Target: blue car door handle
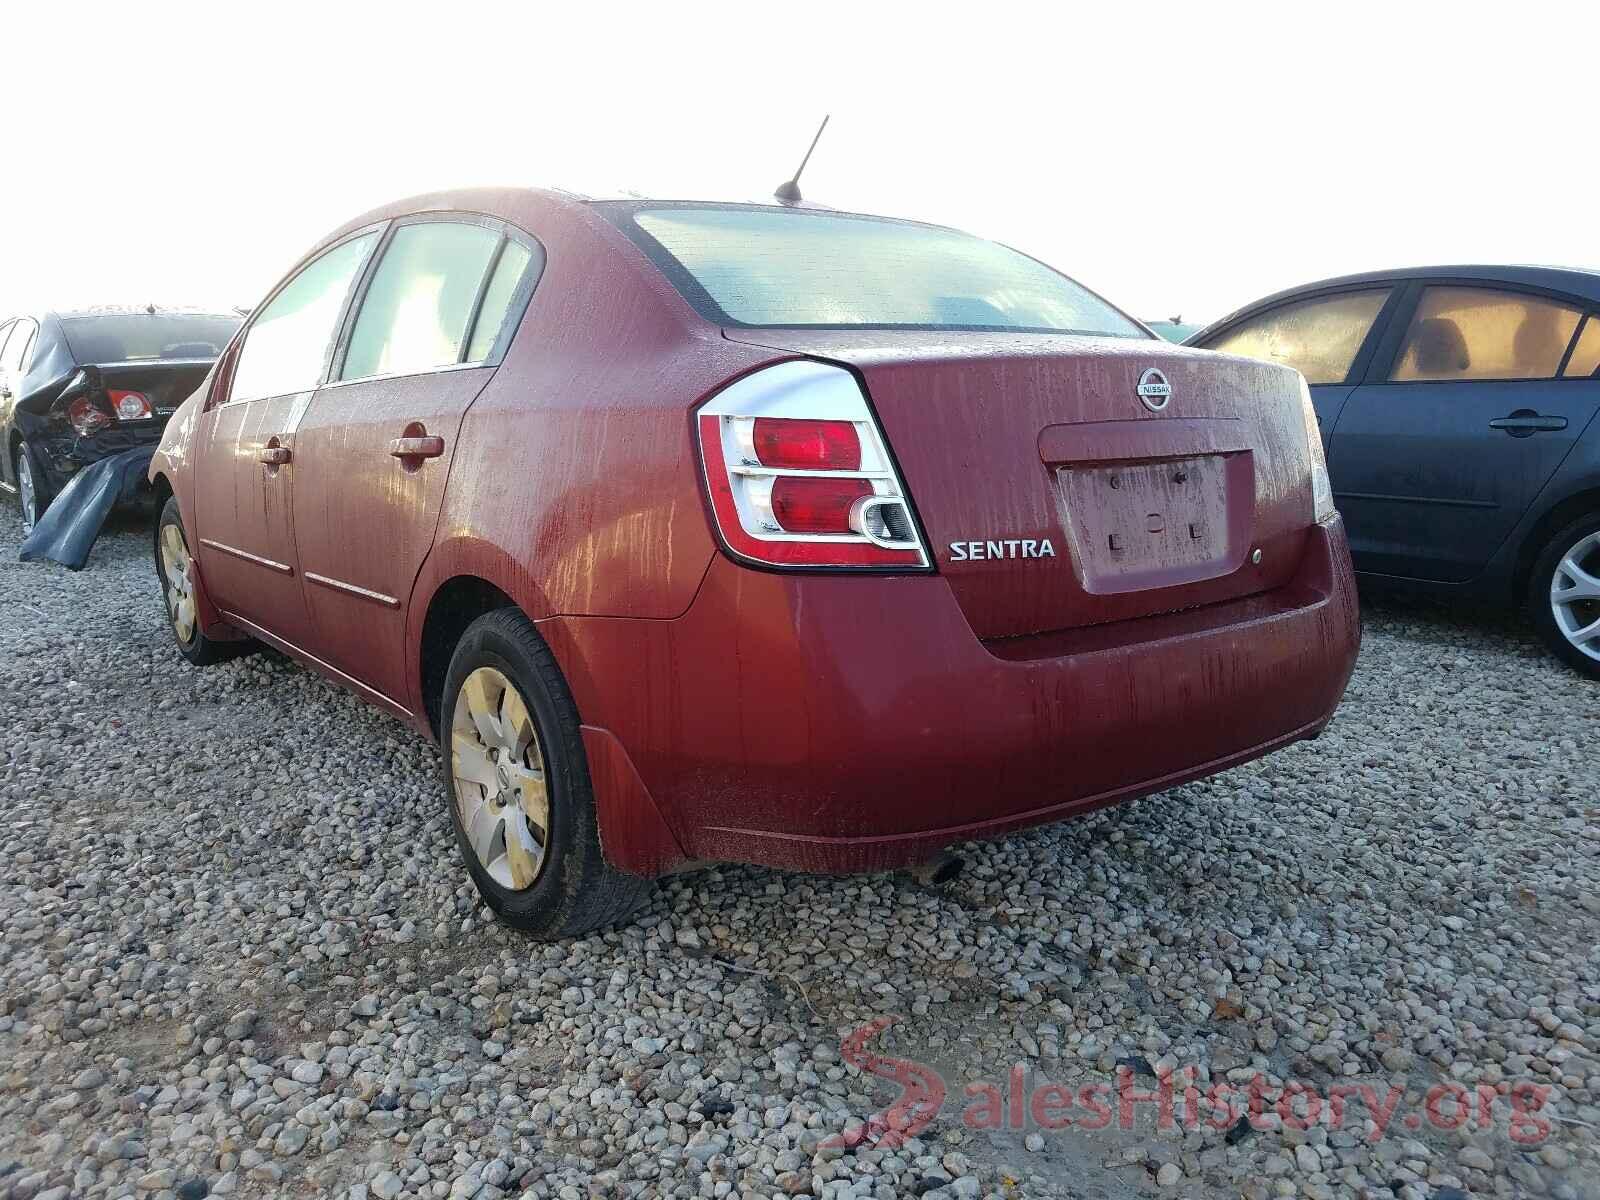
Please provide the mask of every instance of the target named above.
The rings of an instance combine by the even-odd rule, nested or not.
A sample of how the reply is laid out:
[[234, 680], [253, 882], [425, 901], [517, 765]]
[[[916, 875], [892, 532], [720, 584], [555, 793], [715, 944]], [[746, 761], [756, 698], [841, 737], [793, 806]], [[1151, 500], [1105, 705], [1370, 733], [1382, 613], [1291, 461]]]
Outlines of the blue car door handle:
[[1488, 423], [1491, 428], [1506, 431], [1510, 436], [1527, 437], [1536, 432], [1553, 432], [1567, 429], [1568, 422], [1565, 417], [1559, 416], [1542, 415], [1532, 410], [1518, 410], [1511, 415], [1494, 419]]

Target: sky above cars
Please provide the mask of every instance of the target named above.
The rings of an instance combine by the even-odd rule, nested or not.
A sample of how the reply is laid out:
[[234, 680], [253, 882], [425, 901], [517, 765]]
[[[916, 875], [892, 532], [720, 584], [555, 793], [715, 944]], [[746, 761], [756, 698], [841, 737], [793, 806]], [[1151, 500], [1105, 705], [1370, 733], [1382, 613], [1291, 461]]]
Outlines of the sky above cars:
[[935, 221], [1009, 243], [1049, 262], [1141, 317], [1206, 321], [1271, 290], [1349, 271], [1458, 260], [1600, 266], [1600, 228], [1588, 210], [1600, 169], [1590, 148], [1590, 55], [1600, 29], [1600, 5], [1450, 6], [1363, 3], [1052, 6], [839, 5], [820, 1], [804, 5], [407, 6], [25, 5], [9, 15], [6, 62], [12, 148], [0, 234], [0, 312], [87, 303], [250, 305], [318, 238], [362, 211], [401, 196], [452, 186], [513, 183], [683, 198], [763, 201], [794, 169], [824, 112], [833, 118], [801, 182], [805, 197], [834, 207]]

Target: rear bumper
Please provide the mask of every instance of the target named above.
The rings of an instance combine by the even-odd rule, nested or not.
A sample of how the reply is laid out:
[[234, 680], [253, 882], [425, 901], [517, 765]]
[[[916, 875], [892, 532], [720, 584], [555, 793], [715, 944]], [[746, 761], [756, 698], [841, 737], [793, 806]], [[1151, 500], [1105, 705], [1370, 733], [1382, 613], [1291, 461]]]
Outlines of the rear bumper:
[[51, 494], [57, 493], [84, 468], [108, 457], [141, 447], [153, 448], [160, 442], [168, 417], [160, 416], [151, 420], [118, 424], [85, 438], [72, 431], [34, 434], [29, 441], [35, 449]]
[[1343, 695], [1359, 645], [1358, 609], [1343, 530], [1337, 520], [1314, 530], [1292, 583], [1267, 595], [1180, 613], [1032, 638], [980, 643], [941, 577], [797, 576], [754, 572], [716, 558], [690, 611], [673, 622], [556, 617], [540, 625], [565, 671], [587, 727], [606, 731], [629, 762], [627, 795], [598, 794], [605, 851], [622, 868], [653, 875], [686, 860], [729, 860], [816, 871], [867, 871], [913, 864], [950, 843], [1049, 822], [1206, 775], [1320, 731]]

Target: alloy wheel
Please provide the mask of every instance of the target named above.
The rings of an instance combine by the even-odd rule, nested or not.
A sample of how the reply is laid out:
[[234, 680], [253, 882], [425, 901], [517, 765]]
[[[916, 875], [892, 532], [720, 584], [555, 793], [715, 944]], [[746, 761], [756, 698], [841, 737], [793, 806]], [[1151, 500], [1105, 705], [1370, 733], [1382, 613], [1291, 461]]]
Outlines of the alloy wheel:
[[15, 465], [22, 515], [23, 533], [28, 533], [32, 531], [37, 522], [37, 491], [27, 451], [19, 447], [17, 453]]
[[168, 523], [162, 530], [160, 544], [162, 568], [167, 587], [169, 611], [175, 633], [180, 643], [187, 645], [193, 639], [196, 613], [192, 575], [192, 561], [181, 531], [177, 525]]
[[498, 669], [486, 666], [474, 670], [463, 682], [454, 707], [451, 735], [453, 793], [463, 831], [482, 868], [501, 887], [515, 891], [525, 890], [537, 880], [546, 860], [549, 841], [550, 813], [543, 754], [527, 702], [513, 683]]
[[1600, 531], [1595, 531], [1582, 538], [1561, 557], [1552, 575], [1550, 591], [1550, 603], [1556, 626], [1570, 644], [1588, 657], [1600, 661]]

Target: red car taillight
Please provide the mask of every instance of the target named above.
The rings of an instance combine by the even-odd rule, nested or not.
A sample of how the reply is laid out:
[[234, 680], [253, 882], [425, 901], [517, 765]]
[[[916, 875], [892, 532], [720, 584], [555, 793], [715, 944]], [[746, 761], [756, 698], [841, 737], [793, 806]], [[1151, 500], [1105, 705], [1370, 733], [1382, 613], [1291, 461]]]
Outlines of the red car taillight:
[[754, 372], [729, 385], [700, 408], [697, 423], [709, 494], [721, 538], [736, 557], [767, 565], [789, 567], [926, 568], [930, 561], [910, 509], [909, 499], [855, 376], [842, 368], [812, 361], [790, 361]]
[[755, 419], [752, 429], [752, 443], [757, 458], [764, 465], [775, 468], [858, 470], [861, 458], [860, 442], [853, 423], [846, 421], [831, 421], [790, 418], [763, 417]]
[[118, 420], [135, 420], [148, 419], [154, 417], [154, 410], [147, 396], [135, 391], [108, 389], [107, 397]]
[[112, 422], [113, 418], [110, 413], [94, 402], [90, 397], [81, 396], [71, 402], [67, 411], [68, 421], [80, 436], [89, 436], [104, 428]]

